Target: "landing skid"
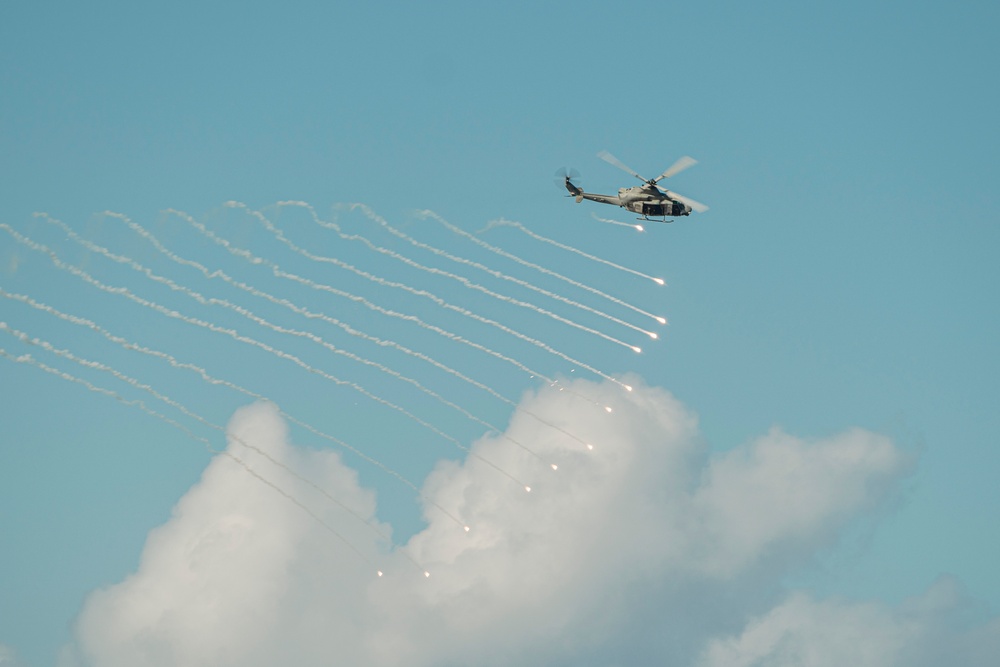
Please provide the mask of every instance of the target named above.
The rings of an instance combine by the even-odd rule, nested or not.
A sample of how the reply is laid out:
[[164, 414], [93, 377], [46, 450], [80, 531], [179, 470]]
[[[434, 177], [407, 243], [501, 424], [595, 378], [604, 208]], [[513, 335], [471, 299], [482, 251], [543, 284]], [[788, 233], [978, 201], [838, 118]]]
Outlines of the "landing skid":
[[665, 216], [661, 217], [651, 218], [647, 216], [636, 217], [637, 220], [643, 220], [651, 222], [671, 223], [675, 220], [673, 218], [669, 219]]

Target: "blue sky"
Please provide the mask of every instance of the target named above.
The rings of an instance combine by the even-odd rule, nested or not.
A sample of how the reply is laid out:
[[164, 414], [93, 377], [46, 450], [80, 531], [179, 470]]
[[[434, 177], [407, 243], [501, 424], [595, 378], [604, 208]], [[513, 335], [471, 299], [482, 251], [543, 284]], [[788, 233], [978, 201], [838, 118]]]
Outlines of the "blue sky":
[[[488, 376], [490, 385], [515, 398], [539, 385], [492, 361], [477, 360], [454, 344], [280, 282], [227, 255], [166, 209], [184, 211], [289, 270], [387, 299], [389, 308], [413, 308], [555, 375], [569, 375], [572, 366], [457, 316], [316, 265], [277, 243], [227, 200], [265, 211], [301, 243], [399, 281], [420, 280], [430, 290], [564, 348], [572, 356], [614, 374], [639, 373], [647, 385], [665, 388], [699, 417], [700, 436], [720, 455], [755, 440], [775, 426], [808, 442], [858, 427], [885, 435], [915, 459], [892, 492], [782, 575], [788, 589], [896, 606], [949, 574], [995, 618], [1000, 611], [997, 454], [1000, 313], [997, 215], [992, 193], [998, 170], [996, 4], [922, 2], [633, 4], [627, 9], [597, 2], [476, 4], [182, 3], [155, 9], [102, 1], [87, 5], [7, 3], [0, 11], [0, 159], [4, 197], [0, 220], [105, 281], [226, 326], [248, 327], [234, 315], [198, 305], [80, 247], [33, 212], [47, 212], [88, 238], [193, 288], [280, 318], [278, 310], [179, 268], [101, 211], [118, 211], [153, 232], [176, 252], [355, 324]], [[204, 448], [161, 421], [24, 364], [2, 359], [0, 477], [0, 641], [28, 665], [54, 664], [89, 593], [135, 572], [148, 532], [163, 523], [209, 463]], [[280, 408], [372, 446], [373, 455], [422, 480], [439, 459], [462, 454], [415, 432], [412, 423], [239, 343], [187, 327], [84, 285], [5, 233], [0, 235], [0, 287], [99, 322], [120, 335], [160, 346], [277, 400]], [[427, 208], [471, 233], [500, 218], [667, 281], [665, 288], [539, 243], [506, 226], [483, 232], [482, 239], [670, 318], [640, 355], [392, 263], [316, 231], [303, 209], [273, 207], [282, 200], [306, 201], [326, 220], [340, 204], [360, 202], [415, 238], [599, 307], [607, 304], [514, 265], [414, 214]], [[4, 298], [0, 321], [138, 377], [222, 425], [247, 401]], [[557, 167], [575, 166], [586, 189], [610, 194], [632, 179], [595, 157], [604, 148], [649, 177], [685, 154], [700, 160], [670, 185], [712, 207], [707, 213], [637, 231], [596, 221], [591, 214], [631, 222], [623, 210], [564, 199], [551, 183]], [[379, 515], [405, 539], [420, 528], [418, 502], [348, 456], [346, 462], [379, 492]], [[354, 377], [450, 429], [468, 446], [483, 430], [361, 368]], [[462, 390], [397, 354], [390, 362], [505, 427], [511, 410]], [[426, 263], [441, 261], [388, 235], [359, 211], [340, 211], [344, 228]], [[5, 336], [0, 346], [82, 375], [80, 368]], [[260, 333], [269, 343], [329, 361], [305, 345]], [[201, 429], [221, 449], [222, 434]]]

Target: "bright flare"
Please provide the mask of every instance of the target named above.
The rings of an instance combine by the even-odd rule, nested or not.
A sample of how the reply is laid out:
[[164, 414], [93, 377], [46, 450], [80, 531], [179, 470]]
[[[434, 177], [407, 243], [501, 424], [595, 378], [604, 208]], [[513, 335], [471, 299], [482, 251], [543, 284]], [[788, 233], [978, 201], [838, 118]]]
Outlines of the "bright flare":
[[639, 353], [641, 353], [641, 348], [637, 346], [633, 346], [632, 348], [634, 352]]
[[377, 571], [377, 576], [380, 577], [384, 576], [383, 575], [383, 572], [380, 570]]
[[463, 527], [465, 532], [469, 532], [470, 530], [470, 526], [467, 525]]
[[667, 320], [665, 318], [661, 317], [656, 317], [655, 319], [661, 324], [666, 324]]
[[529, 493], [531, 492], [531, 487], [529, 486], [525, 486], [525, 491]]
[[643, 226], [641, 225], [635, 225], [635, 229], [640, 232], [643, 232], [644, 230]]
[[633, 390], [632, 386], [626, 385], [625, 386], [626, 390], [630, 392]]
[[654, 278], [653, 281], [660, 285], [664, 285], [665, 283], [665, 281], [661, 278]]
[[652, 332], [646, 332], [653, 340], [658, 339], [658, 335], [656, 333]]
[[430, 575], [429, 571], [424, 571], [424, 574], [425, 578], [429, 578], [430, 576]]
[[558, 466], [555, 464], [551, 464], [551, 467], [554, 471], [558, 470]]
[[609, 406], [605, 406], [604, 410], [605, 409], [607, 413], [612, 413], [613, 411], [613, 409]]

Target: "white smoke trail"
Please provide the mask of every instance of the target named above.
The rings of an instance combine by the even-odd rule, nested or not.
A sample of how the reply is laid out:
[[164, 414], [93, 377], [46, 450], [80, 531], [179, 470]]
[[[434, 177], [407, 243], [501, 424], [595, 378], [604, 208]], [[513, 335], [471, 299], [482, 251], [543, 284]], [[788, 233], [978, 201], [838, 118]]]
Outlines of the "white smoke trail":
[[[125, 264], [142, 273], [148, 278], [185, 294], [205, 305], [219, 305], [238, 313], [260, 325], [280, 333], [306, 338], [336, 354], [344, 356], [362, 364], [370, 366], [403, 382], [410, 384], [426, 395], [459, 412], [468, 419], [489, 429], [538, 459], [544, 461], [536, 452], [508, 435], [497, 426], [484, 420], [425, 386], [417, 380], [404, 375], [379, 363], [334, 346], [312, 333], [278, 326], [225, 299], [208, 298], [169, 279], [157, 275], [130, 258], [112, 253], [107, 249], [81, 237], [65, 223], [45, 214], [35, 214], [61, 228], [71, 238], [88, 249], [116, 262]], [[312, 313], [285, 300], [277, 298], [233, 280], [221, 271], [210, 272], [199, 263], [186, 260], [171, 253], [157, 241], [157, 248], [180, 263], [199, 268], [207, 278], [216, 277], [226, 279], [228, 283], [248, 288], [253, 293], [290, 308], [301, 314], [339, 322], [320, 314]], [[120, 218], [125, 217], [109, 212], [104, 212]], [[359, 337], [375, 338], [365, 335], [358, 332]], [[554, 470], [558, 467], [554, 464], [547, 463]], [[151, 234], [145, 234], [149, 239], [155, 241]], [[347, 383], [353, 388], [359, 388], [353, 383]], [[464, 377], [452, 369], [452, 373]], [[399, 349], [408, 349], [396, 344]], [[346, 330], [354, 331], [345, 325]]]
[[657, 278], [641, 272], [595, 256], [568, 245], [540, 235], [528, 229], [521, 223], [500, 218], [489, 223], [482, 231], [486, 231], [497, 226], [507, 226], [514, 227], [532, 238], [578, 255], [590, 260], [609, 266], [618, 270], [650, 280], [660, 285], [666, 284], [662, 278]]
[[[209, 440], [192, 432], [182, 424], [150, 408], [142, 400], [128, 399], [113, 391], [95, 385], [88, 381], [47, 365], [35, 359], [29, 354], [15, 356], [0, 347], [0, 356], [16, 363], [30, 365], [64, 380], [81, 385], [92, 392], [110, 397], [121, 403], [138, 409], [176, 428], [192, 439], [202, 443], [210, 453], [223, 455], [237, 463], [249, 474], [284, 497], [305, 512], [326, 530], [337, 538], [369, 565], [375, 567], [373, 562], [347, 539], [300, 501], [255, 471], [244, 461], [228, 450], [219, 450], [213, 447]], [[227, 435], [243, 445], [247, 444], [234, 435]], [[381, 570], [375, 570], [380, 578], [383, 574]], [[425, 570], [425, 576], [429, 576]]]
[[495, 464], [472, 452], [459, 441], [406, 409], [371, 393], [356, 384], [341, 380], [330, 374], [309, 365], [297, 357], [256, 340], [239, 334], [234, 329], [229, 329], [195, 318], [190, 317], [138, 296], [134, 294], [126, 288], [109, 286], [97, 280], [85, 272], [60, 260], [52, 250], [23, 236], [4, 223], [0, 223], [0, 227], [6, 231], [20, 243], [49, 256], [54, 265], [80, 278], [89, 284], [107, 293], [120, 295], [138, 304], [175, 319], [219, 333], [226, 334], [234, 339], [259, 348], [281, 358], [291, 361], [311, 373], [316, 374], [336, 384], [349, 386], [375, 401], [397, 411], [473, 456], [526, 489], [530, 491], [530, 487]]
[[[480, 270], [499, 279], [507, 281], [566, 304], [586, 311], [625, 327], [635, 330], [656, 339], [657, 334], [602, 311], [537, 286], [524, 280], [508, 275], [475, 261], [452, 254], [428, 244], [420, 242], [389, 224], [385, 219], [378, 215], [369, 207], [363, 204], [356, 203], [350, 205], [350, 210], [359, 209], [371, 220], [375, 222], [394, 235], [408, 242], [412, 245], [454, 262]], [[295, 206], [307, 209], [316, 224], [335, 231], [343, 237], [340, 227], [335, 223], [321, 220], [312, 206], [305, 202], [297, 201], [285, 201], [276, 203], [278, 207], [287, 206]]]
[[[483, 345], [423, 321], [418, 316], [402, 313], [381, 307], [360, 296], [284, 271], [275, 262], [255, 255], [249, 251], [235, 246], [225, 239], [217, 235], [191, 216], [177, 209], [167, 209], [167, 213], [175, 215], [189, 224], [207, 238], [224, 248], [231, 254], [247, 261], [253, 265], [268, 267], [275, 277], [292, 281], [319, 291], [324, 291], [345, 298], [386, 316], [401, 319], [446, 338], [451, 341], [465, 345], [501, 360], [528, 374], [533, 379], [537, 376], [551, 386], [557, 385], [557, 381], [515, 359]], [[566, 390], [573, 395], [588, 401], [610, 413], [612, 409], [572, 390]], [[512, 406], [514, 403], [491, 389], [479, 383], [474, 383]], [[592, 449], [591, 445], [577, 437], [567, 433], [572, 438]], [[625, 386], [627, 390], [631, 391], [631, 387]]]
[[454, 233], [470, 240], [481, 247], [506, 258], [594, 294], [655, 320], [661, 324], [666, 324], [666, 318], [654, 315], [630, 303], [607, 294], [597, 289], [536, 264], [527, 261], [488, 243], [452, 224], [431, 210], [423, 210], [416, 213], [422, 217], [434, 219]]
[[179, 256], [169, 250], [154, 236], [144, 228], [120, 213], [105, 211], [102, 215], [119, 219], [131, 229], [148, 241], [161, 253], [173, 262], [196, 269], [209, 279], [219, 279], [236, 288], [275, 304], [280, 305], [308, 319], [317, 319], [337, 327], [352, 336], [358, 337], [383, 347], [390, 347], [433, 366], [492, 395], [496, 398], [510, 405], [516, 405], [513, 401], [499, 393], [489, 386], [475, 380], [423, 353], [413, 350], [394, 341], [380, 338], [354, 328], [338, 319], [322, 313], [316, 313], [295, 304], [287, 299], [277, 297], [233, 278], [221, 270], [210, 270], [202, 264]]
[[[173, 319], [228, 335], [236, 340], [262, 349], [281, 358], [291, 361], [307, 371], [318, 375], [340, 386], [349, 386], [372, 400], [396, 410], [444, 438], [461, 445], [453, 438], [408, 412], [403, 408], [372, 394], [359, 385], [343, 380], [310, 365], [293, 355], [284, 352], [259, 341], [239, 334], [233, 329], [228, 329], [203, 320], [187, 316], [136, 295], [126, 288], [109, 286], [95, 279], [87, 273], [60, 260], [54, 251], [25, 237], [12, 229], [4, 223], [0, 223], [0, 227], [9, 233], [19, 242], [37, 251], [47, 255], [57, 268], [67, 271], [104, 292], [123, 296], [136, 303], [151, 309]], [[195, 299], [205, 304], [223, 300], [208, 299], [199, 295]], [[166, 279], [161, 279], [172, 288], [184, 291], [181, 287]]]
[[[496, 321], [478, 315], [462, 307], [450, 303], [425, 290], [417, 289], [403, 283], [386, 280], [363, 271], [334, 258], [317, 256], [307, 252], [307, 257], [321, 263], [331, 263], [354, 273], [381, 286], [391, 287], [401, 289], [416, 296], [420, 296], [429, 299], [441, 307], [455, 312], [498, 329], [559, 357], [568, 362], [593, 373], [609, 381], [626, 388], [628, 387], [615, 378], [583, 362], [569, 356], [534, 338], [530, 337]], [[627, 346], [638, 353], [642, 350], [635, 346]], [[200, 226], [199, 231], [207, 232], [204, 226]], [[215, 235], [211, 234], [210, 238], [219, 238]]]
[[203, 381], [213, 385], [226, 387], [253, 399], [273, 404], [284, 419], [350, 452], [406, 485], [424, 499], [450, 518], [467, 532], [471, 529], [444, 508], [422, 493], [416, 484], [396, 471], [342, 440], [322, 431], [282, 410], [273, 399], [229, 381], [211, 376], [205, 369], [194, 364], [180, 361], [170, 354], [142, 346], [112, 333], [91, 320], [65, 313], [25, 295], [10, 293], [0, 287], [0, 296], [24, 304], [53, 316], [63, 321], [87, 328], [126, 350], [135, 352], [163, 360], [175, 368], [189, 370], [199, 375]]
[[635, 229], [640, 232], [645, 231], [643, 226], [640, 224], [636, 224], [624, 222], [612, 219], [603, 218], [592, 212], [592, 216], [596, 221], [619, 226], [623, 226]]
[[[281, 241], [294, 251], [310, 260], [321, 263], [330, 263], [383, 286], [394, 287], [431, 300], [440, 306], [494, 327], [550, 351], [554, 350], [539, 341], [519, 333], [494, 320], [482, 317], [466, 309], [448, 302], [426, 290], [417, 289], [400, 282], [390, 281], [366, 272], [336, 258], [316, 255], [294, 244], [260, 212], [250, 209], [243, 203], [228, 201], [227, 206], [244, 209], [248, 214], [256, 218]], [[458, 281], [467, 287], [478, 290], [502, 301], [530, 309], [614, 343], [639, 352], [637, 347], [596, 330], [577, 323], [526, 302], [493, 292], [458, 275], [438, 269], [423, 266], [394, 252], [374, 245], [361, 236], [340, 234], [344, 239], [361, 240], [372, 250], [396, 258], [410, 266], [430, 273], [447, 277]]]
[[[69, 237], [89, 250], [118, 263], [124, 264], [141, 273], [151, 280], [183, 293], [204, 305], [218, 305], [231, 310], [264, 327], [280, 333], [305, 338], [323, 347], [331, 352], [376, 369], [398, 380], [409, 384], [430, 397], [457, 411], [470, 420], [502, 435], [506, 439], [541, 460], [537, 453], [503, 433], [502, 429], [485, 421], [417, 381], [379, 363], [334, 346], [313, 333], [278, 326], [227, 300], [216, 298], [208, 298], [170, 279], [158, 275], [130, 258], [112, 253], [107, 249], [83, 238], [63, 222], [43, 214], [39, 216], [60, 227]], [[352, 382], [342, 382], [372, 399], [373, 395], [362, 387]]]
[[360, 296], [284, 271], [273, 261], [257, 256], [246, 250], [233, 245], [227, 240], [220, 237], [190, 216], [174, 209], [168, 209], [167, 213], [174, 214], [190, 224], [203, 235], [224, 248], [235, 256], [240, 257], [254, 265], [265, 266], [277, 277], [293, 281], [316, 290], [323, 291], [348, 299], [380, 314], [410, 322], [426, 330], [431, 331], [452, 341], [469, 346], [512, 365], [531, 376], [540, 378], [550, 384], [554, 384], [554, 380], [514, 359], [485, 346], [431, 324], [425, 322], [417, 316], [398, 312], [379, 306]]
[[[376, 245], [363, 236], [345, 233], [337, 223], [321, 220], [311, 206], [303, 201], [277, 202], [277, 207], [293, 205], [307, 209], [318, 226], [334, 231], [341, 239], [361, 242], [372, 251], [391, 257], [421, 271], [445, 277], [458, 282], [467, 288], [479, 291], [498, 300], [527, 309], [614, 343], [634, 350], [633, 346], [605, 333], [556, 314], [533, 304], [488, 289], [460, 275], [440, 269], [425, 266], [391, 250]], [[395, 235], [408, 241], [414, 246], [426, 249], [437, 255], [481, 270], [501, 279], [507, 280], [549, 297], [588, 311], [655, 338], [655, 334], [602, 312], [489, 268], [476, 262], [452, 255], [441, 250], [415, 240], [392, 227], [368, 207], [360, 204], [354, 204], [351, 208], [360, 208], [369, 219], [377, 222]], [[245, 204], [228, 201], [227, 205], [244, 209], [249, 214], [255, 217], [273, 234], [294, 251], [315, 260], [310, 253], [290, 241], [276, 225], [260, 212], [251, 210]]]
[[[381, 339], [358, 330], [332, 317], [313, 312], [234, 279], [221, 270], [211, 270], [199, 263], [179, 256], [169, 250], [153, 235], [140, 225], [120, 213], [105, 211], [102, 215], [120, 220], [130, 229], [148, 241], [162, 254], [175, 263], [196, 269], [209, 279], [217, 278], [244, 291], [285, 307], [307, 318], [317, 318], [339, 327], [346, 332], [385, 347], [391, 347], [428, 363], [488, 393], [511, 407], [560, 432], [590, 449], [592, 445], [575, 435], [522, 408], [512, 400], [485, 384], [475, 380], [421, 352], [415, 351], [390, 340]], [[420, 322], [418, 318], [383, 309], [361, 298], [280, 270], [276, 264], [255, 257], [246, 251], [231, 247], [225, 239], [213, 239], [222, 244], [231, 252], [255, 264], [269, 264], [276, 276], [298, 282], [317, 289], [324, 289], [357, 301], [383, 314], [412, 320], [435, 332], [478, 349], [510, 363], [532, 376], [536, 375], [551, 385], [557, 382], [513, 359], [436, 327]], [[36, 213], [35, 217], [44, 218], [61, 227], [70, 237], [81, 238], [63, 222], [43, 213]], [[109, 254], [107, 250], [88, 242], [83, 242], [91, 249], [119, 261], [131, 261], [126, 258]], [[364, 458], [364, 454], [330, 435], [316, 432], [322, 437], [335, 441], [341, 446]], [[29, 300], [24, 302], [54, 314], [60, 315], [50, 307]], [[180, 211], [170, 211], [186, 219], [197, 228], [202, 225]], [[505, 438], [536, 456], [535, 452], [513, 439]], [[369, 461], [392, 475], [399, 475], [373, 460]], [[610, 408], [582, 396], [581, 397], [610, 412]], [[12, 298], [28, 299], [28, 297], [13, 297], [0, 288], [0, 294]], [[499, 427], [479, 421], [486, 427], [499, 431]], [[418, 488], [406, 479], [399, 478], [419, 492]], [[287, 419], [298, 422], [291, 415], [285, 414]], [[310, 425], [299, 423], [302, 427], [310, 429]], [[96, 327], [93, 322], [86, 321], [88, 325]], [[204, 233], [211, 234], [207, 229], [201, 229]]]

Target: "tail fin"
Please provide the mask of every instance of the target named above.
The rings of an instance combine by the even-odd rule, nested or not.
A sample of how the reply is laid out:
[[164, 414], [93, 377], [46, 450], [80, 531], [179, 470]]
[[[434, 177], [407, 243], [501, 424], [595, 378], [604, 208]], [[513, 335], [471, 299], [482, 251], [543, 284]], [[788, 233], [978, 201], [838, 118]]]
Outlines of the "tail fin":
[[565, 179], [565, 186], [571, 195], [575, 197], [578, 203], [582, 200], [583, 190], [572, 183], [569, 175], [566, 175], [564, 181]]
[[556, 171], [554, 178], [554, 182], [557, 187], [564, 186], [571, 196], [575, 197], [577, 202], [583, 201], [584, 191], [573, 181], [578, 181], [579, 177], [579, 173], [574, 169], [563, 167]]

